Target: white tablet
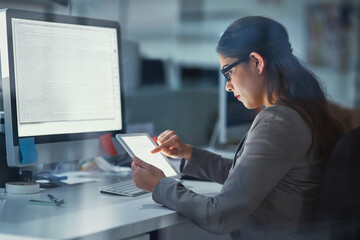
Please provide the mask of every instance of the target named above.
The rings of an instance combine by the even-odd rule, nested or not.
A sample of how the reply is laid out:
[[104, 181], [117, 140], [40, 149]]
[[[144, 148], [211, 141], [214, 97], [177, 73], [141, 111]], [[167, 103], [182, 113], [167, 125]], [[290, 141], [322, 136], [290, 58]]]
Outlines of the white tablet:
[[153, 154], [149, 152], [154, 149], [157, 145], [147, 133], [136, 133], [134, 134], [116, 134], [116, 138], [121, 144], [127, 152], [131, 157], [135, 156], [148, 163], [162, 170], [166, 177], [177, 178], [181, 176], [179, 172], [163, 154], [159, 153]]

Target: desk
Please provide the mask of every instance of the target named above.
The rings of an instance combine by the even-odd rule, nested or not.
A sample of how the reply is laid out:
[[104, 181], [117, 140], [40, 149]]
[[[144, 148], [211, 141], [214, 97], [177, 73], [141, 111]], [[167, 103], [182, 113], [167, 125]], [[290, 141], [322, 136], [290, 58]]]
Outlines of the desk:
[[[19, 195], [4, 193], [0, 195], [0, 239], [90, 239], [124, 239], [128, 238], [189, 221], [186, 218], [167, 208], [157, 204], [152, 199], [150, 193], [132, 198], [99, 193], [98, 187], [108, 184], [104, 181], [100, 181], [73, 186], [68, 186], [44, 190], [37, 194], [23, 195]], [[214, 183], [206, 182], [182, 181], [185, 185], [194, 191], [203, 194], [214, 194], [220, 191], [221, 185]], [[44, 197], [50, 193], [60, 199], [65, 199], [65, 203], [59, 207], [34, 205], [29, 204], [28, 200], [31, 199]]]

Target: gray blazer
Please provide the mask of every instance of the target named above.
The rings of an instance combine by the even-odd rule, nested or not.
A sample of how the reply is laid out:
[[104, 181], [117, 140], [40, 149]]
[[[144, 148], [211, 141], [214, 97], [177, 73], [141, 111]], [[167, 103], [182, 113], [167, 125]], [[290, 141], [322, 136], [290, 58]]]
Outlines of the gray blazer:
[[304, 219], [311, 211], [320, 186], [323, 169], [322, 160], [314, 158], [313, 150], [308, 154], [312, 139], [311, 131], [300, 115], [291, 108], [284, 106], [274, 106], [265, 109], [257, 115], [247, 135], [240, 145], [233, 161], [212, 153], [193, 147], [192, 157], [183, 171], [184, 174], [211, 180], [223, 184], [221, 192], [212, 198], [193, 192], [174, 179], [164, 178], [156, 185], [152, 196], [154, 201], [177, 211], [204, 229], [214, 233], [231, 233], [232, 239], [272, 239], [281, 238], [288, 239], [292, 236]]

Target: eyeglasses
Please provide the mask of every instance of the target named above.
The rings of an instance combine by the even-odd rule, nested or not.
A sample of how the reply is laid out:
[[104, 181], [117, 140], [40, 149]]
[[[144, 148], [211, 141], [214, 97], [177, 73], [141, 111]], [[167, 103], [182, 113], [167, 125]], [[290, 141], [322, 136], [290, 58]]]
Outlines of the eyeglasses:
[[242, 62], [243, 62], [243, 59], [239, 59], [241, 60], [238, 60], [226, 67], [222, 69], [221, 68], [221, 72], [225, 77], [227, 81], [230, 81], [230, 76], [229, 71], [236, 66]]

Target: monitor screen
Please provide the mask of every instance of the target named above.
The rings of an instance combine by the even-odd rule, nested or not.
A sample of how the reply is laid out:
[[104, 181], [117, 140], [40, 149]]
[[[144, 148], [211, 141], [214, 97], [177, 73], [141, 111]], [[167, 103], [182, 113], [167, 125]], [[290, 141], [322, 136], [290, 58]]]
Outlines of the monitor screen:
[[[2, 10], [0, 17], [0, 27], [7, 30], [0, 32], [1, 36], [0, 40], [5, 40], [1, 45], [1, 64], [4, 101], [5, 131], [8, 165], [19, 166], [47, 163], [86, 157], [97, 154], [93, 149], [99, 149], [98, 138], [102, 134], [110, 132], [114, 135], [124, 130], [121, 78], [120, 45], [120, 28], [117, 22], [15, 10]], [[21, 144], [25, 140], [33, 140], [37, 154], [37, 162], [27, 163], [22, 163]], [[53, 159], [54, 150], [63, 152], [60, 157]], [[75, 145], [79, 149], [73, 149]]]

